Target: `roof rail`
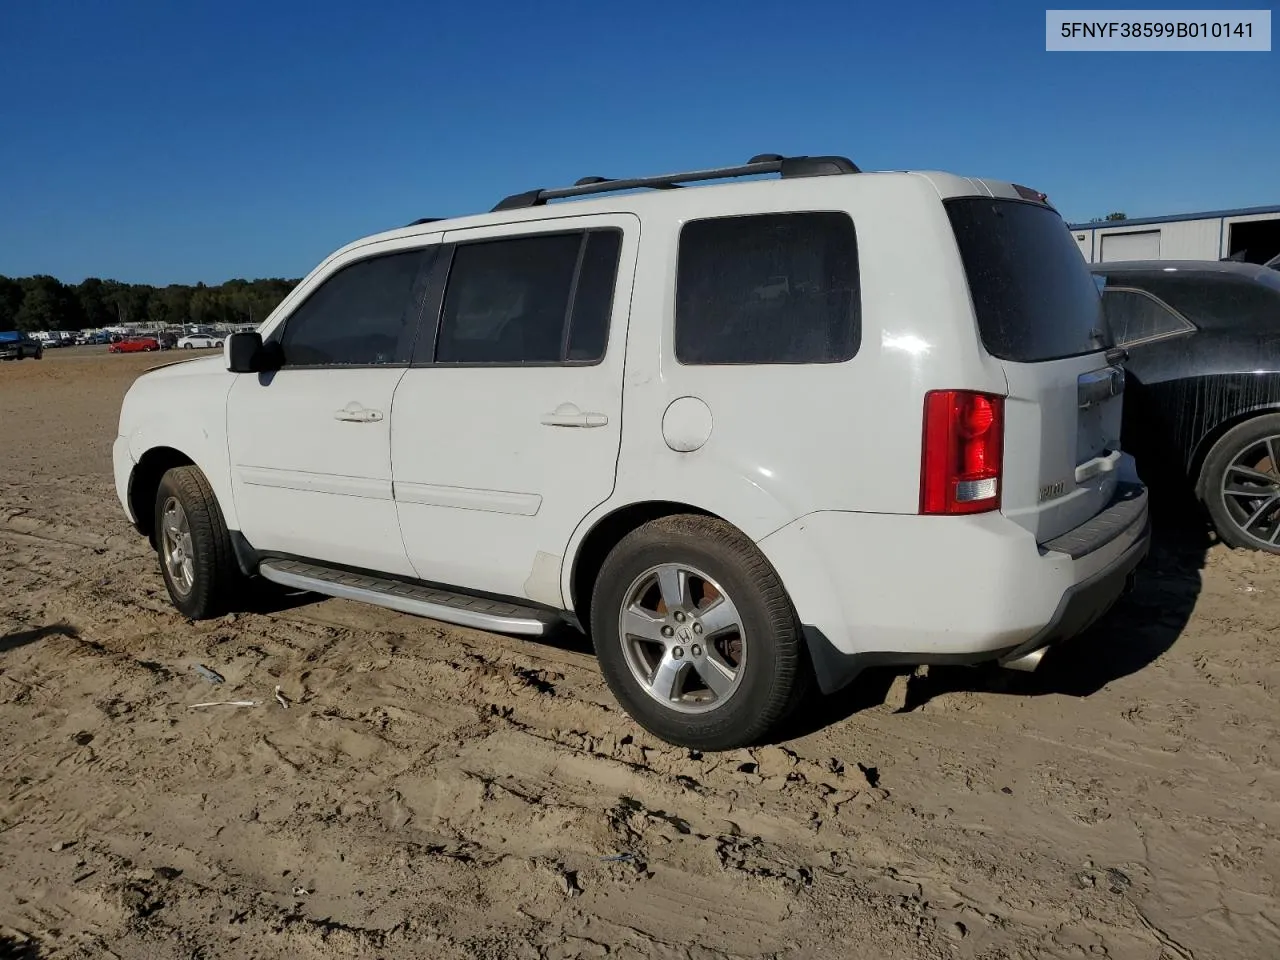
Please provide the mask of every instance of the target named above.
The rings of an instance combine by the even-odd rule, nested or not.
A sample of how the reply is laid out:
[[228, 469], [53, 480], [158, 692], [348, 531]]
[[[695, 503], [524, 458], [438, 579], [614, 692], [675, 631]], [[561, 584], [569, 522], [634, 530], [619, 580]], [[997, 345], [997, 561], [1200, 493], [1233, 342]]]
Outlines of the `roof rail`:
[[420, 225], [428, 223], [437, 222], [445, 218], [427, 217], [429, 218], [420, 218], [406, 225], [408, 227]]
[[859, 168], [848, 158], [836, 156], [810, 157], [806, 156], [786, 157], [776, 154], [761, 154], [751, 158], [746, 164], [643, 177], [616, 179], [594, 176], [580, 178], [572, 186], [528, 191], [506, 197], [493, 208], [493, 212], [541, 206], [552, 200], [639, 188], [672, 189], [694, 182], [778, 173], [783, 178], [791, 178], [860, 173]]

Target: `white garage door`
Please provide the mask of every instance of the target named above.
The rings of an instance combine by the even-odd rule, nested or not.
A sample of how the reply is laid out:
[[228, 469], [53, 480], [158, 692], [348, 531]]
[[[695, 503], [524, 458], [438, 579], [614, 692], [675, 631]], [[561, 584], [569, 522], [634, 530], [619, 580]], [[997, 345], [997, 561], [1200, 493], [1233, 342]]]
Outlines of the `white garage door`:
[[1131, 232], [1105, 235], [1101, 238], [1101, 262], [1110, 262], [1155, 259], [1160, 259], [1160, 231]]

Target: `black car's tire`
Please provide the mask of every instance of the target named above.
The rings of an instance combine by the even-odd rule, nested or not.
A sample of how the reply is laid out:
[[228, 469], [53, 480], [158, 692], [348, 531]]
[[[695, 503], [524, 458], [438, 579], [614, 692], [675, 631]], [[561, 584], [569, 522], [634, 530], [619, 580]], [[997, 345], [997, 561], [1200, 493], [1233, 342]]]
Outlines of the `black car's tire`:
[[[699, 515], [675, 515], [654, 520], [625, 536], [605, 559], [597, 578], [591, 601], [591, 632], [602, 672], [618, 703], [645, 729], [670, 743], [699, 750], [725, 750], [757, 743], [780, 724], [809, 690], [812, 671], [795, 611], [776, 572], [748, 537], [724, 521]], [[630, 622], [650, 638], [621, 629], [624, 612], [633, 608], [644, 612]], [[738, 628], [719, 632], [732, 615]], [[714, 677], [723, 690], [715, 691], [706, 676]], [[666, 595], [675, 596], [678, 604], [666, 604]]]
[[43, 360], [43, 348], [38, 348], [34, 356], [34, 359], [39, 360]]
[[[170, 469], [164, 474], [159, 485], [154, 507], [155, 541], [163, 578], [173, 605], [191, 620], [207, 619], [226, 613], [231, 598], [242, 579], [222, 512], [210, 485], [201, 471], [192, 465]], [[181, 562], [174, 563], [180, 553]]]
[[1220, 540], [1233, 547], [1280, 554], [1280, 414], [1265, 414], [1248, 420], [1225, 433], [1213, 446], [1206, 457], [1199, 478], [1197, 489]]

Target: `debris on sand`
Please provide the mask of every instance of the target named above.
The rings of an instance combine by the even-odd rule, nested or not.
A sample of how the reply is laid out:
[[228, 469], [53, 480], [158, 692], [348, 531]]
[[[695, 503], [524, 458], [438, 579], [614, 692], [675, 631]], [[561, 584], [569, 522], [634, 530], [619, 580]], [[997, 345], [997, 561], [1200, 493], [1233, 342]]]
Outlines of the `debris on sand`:
[[261, 705], [262, 701], [252, 700], [237, 700], [235, 701], [218, 701], [198, 703], [190, 705], [190, 709], [218, 706], [245, 707], [252, 707]]
[[225, 678], [215, 671], [202, 664], [195, 664], [193, 668], [196, 673], [209, 682], [213, 684], [221, 684], [225, 682]]

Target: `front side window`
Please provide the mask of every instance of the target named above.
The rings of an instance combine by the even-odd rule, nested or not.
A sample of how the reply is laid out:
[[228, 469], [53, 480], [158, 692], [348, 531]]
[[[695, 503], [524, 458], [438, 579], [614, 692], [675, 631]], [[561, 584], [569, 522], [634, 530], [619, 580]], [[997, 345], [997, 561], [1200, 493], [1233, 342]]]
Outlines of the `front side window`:
[[1116, 287], [1108, 287], [1103, 294], [1103, 309], [1116, 345], [1125, 346], [1187, 332], [1194, 329], [1191, 323], [1154, 297], [1139, 289]]
[[447, 284], [435, 356], [436, 363], [527, 364], [593, 363], [602, 360], [606, 349], [622, 236], [616, 228], [518, 237], [461, 244], [456, 248]]
[[860, 341], [860, 297], [856, 239], [853, 221], [844, 213], [808, 212], [722, 217], [688, 222], [682, 229], [679, 246], [674, 338], [676, 359], [682, 364], [804, 364], [842, 362], [853, 358]]
[[408, 362], [416, 329], [421, 298], [421, 288], [417, 282], [426, 252], [421, 249], [369, 258], [343, 267], [327, 279], [287, 318], [279, 337], [285, 366], [328, 366], [396, 364]]

